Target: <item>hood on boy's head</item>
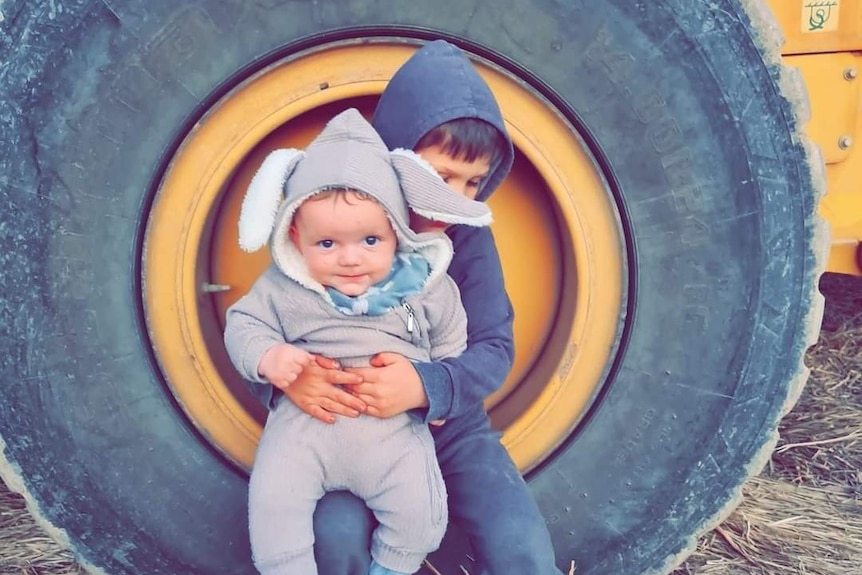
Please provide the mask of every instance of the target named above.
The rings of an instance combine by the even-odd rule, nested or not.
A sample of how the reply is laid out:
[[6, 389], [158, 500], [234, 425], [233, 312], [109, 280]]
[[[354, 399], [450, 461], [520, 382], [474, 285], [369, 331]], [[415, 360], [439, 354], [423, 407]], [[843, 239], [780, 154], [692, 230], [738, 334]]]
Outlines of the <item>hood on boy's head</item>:
[[492, 93], [471, 62], [459, 48], [441, 39], [424, 45], [395, 73], [380, 98], [371, 123], [390, 149], [401, 148], [413, 149], [422, 137], [435, 127], [457, 118], [474, 118], [484, 120], [498, 129], [508, 144], [493, 167], [482, 183], [476, 199], [485, 201], [505, 178], [512, 166], [514, 153], [499, 107]]

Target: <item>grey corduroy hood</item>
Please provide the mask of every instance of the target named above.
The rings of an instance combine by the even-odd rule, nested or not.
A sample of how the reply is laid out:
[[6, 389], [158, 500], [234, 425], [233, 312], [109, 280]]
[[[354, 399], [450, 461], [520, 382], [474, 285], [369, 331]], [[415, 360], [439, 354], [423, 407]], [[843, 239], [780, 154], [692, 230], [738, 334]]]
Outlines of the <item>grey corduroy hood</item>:
[[389, 151], [377, 133], [356, 109], [348, 109], [333, 118], [304, 151], [289, 149], [275, 150], [269, 154], [252, 180], [242, 205], [239, 223], [239, 245], [247, 251], [256, 251], [269, 241], [274, 262], [281, 271], [305, 287], [326, 295], [325, 289], [310, 277], [302, 257], [288, 237], [288, 231], [297, 208], [310, 197], [325, 190], [348, 189], [364, 192], [378, 201], [387, 213], [399, 242], [399, 250], [419, 252], [430, 262], [433, 277], [445, 271], [452, 256], [452, 242], [442, 233], [415, 234], [409, 227], [408, 205], [435, 205], [434, 214], [421, 214], [444, 222], [486, 227], [491, 221], [491, 214], [486, 205], [453, 192], [424, 160], [410, 150]]

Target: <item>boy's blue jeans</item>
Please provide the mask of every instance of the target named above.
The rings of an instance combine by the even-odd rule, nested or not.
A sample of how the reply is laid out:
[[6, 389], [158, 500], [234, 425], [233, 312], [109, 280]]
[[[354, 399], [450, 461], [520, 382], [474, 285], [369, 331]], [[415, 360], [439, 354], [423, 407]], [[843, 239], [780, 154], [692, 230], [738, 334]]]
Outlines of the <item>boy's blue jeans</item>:
[[401, 572], [394, 571], [390, 569], [383, 567], [375, 562], [372, 562], [368, 575], [405, 575]]
[[[449, 495], [449, 515], [469, 537], [476, 563], [471, 570], [471, 575], [509, 575], [516, 573], [535, 575], [561, 575], [555, 565], [553, 548], [546, 525], [528, 487], [499, 441], [499, 434], [491, 429], [487, 414], [477, 411], [476, 415], [471, 414], [449, 421], [441, 428], [434, 430], [438, 459]], [[319, 575], [368, 575], [371, 561], [369, 550], [372, 532], [376, 522], [372, 514], [361, 500], [346, 492], [330, 492], [320, 501], [314, 514], [315, 552]]]

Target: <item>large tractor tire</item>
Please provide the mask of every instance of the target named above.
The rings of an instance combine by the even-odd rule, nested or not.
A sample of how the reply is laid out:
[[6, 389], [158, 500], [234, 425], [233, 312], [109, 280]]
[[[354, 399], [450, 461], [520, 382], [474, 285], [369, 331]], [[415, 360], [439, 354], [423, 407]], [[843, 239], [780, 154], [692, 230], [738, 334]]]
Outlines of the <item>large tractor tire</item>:
[[[732, 510], [744, 480], [761, 469], [777, 439], [776, 424], [797, 398], [807, 374], [801, 359], [817, 333], [822, 305], [816, 289], [825, 247], [815, 208], [824, 183], [819, 158], [804, 136], [805, 94], [799, 76], [779, 64], [779, 34], [761, 4], [737, 0], [640, 2], [531, 0], [406, 2], [400, 0], [276, 1], [78, 0], [70, 3], [6, 0], [0, 4], [0, 325], [2, 476], [95, 574], [251, 574], [246, 521], [247, 474], [264, 415], [237, 380], [220, 348], [222, 312], [249, 284], [266, 261], [240, 255], [235, 246], [237, 202], [255, 164], [272, 147], [306, 143], [325, 118], [352, 104], [369, 113], [388, 77], [422, 40], [445, 37], [470, 53], [498, 96], [519, 152], [514, 173], [493, 199], [496, 235], [515, 306], [518, 356], [512, 377], [487, 406], [548, 520], [561, 570], [576, 562], [578, 575], [666, 573], [692, 549], [696, 538]], [[466, 561], [453, 535], [432, 560], [446, 575]]]

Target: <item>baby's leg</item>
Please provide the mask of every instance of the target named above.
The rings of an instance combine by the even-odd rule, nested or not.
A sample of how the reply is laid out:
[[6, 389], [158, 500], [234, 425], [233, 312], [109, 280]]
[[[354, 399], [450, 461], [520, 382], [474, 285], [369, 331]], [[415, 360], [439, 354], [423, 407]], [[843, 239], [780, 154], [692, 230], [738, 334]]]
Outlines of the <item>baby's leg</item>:
[[249, 519], [252, 553], [256, 568], [263, 575], [316, 575], [317, 567], [314, 559], [312, 517], [317, 502], [323, 495], [321, 480], [322, 470], [313, 446], [298, 437], [297, 423], [294, 419], [293, 404], [283, 399], [277, 409], [269, 415], [264, 432], [257, 450], [249, 487]]
[[369, 573], [375, 575], [408, 574], [418, 570], [427, 554], [438, 548], [446, 529], [448, 516], [445, 487], [436, 457], [433, 440], [426, 426], [417, 422], [405, 426], [382, 443], [375, 460], [378, 464], [376, 468], [368, 467], [368, 471], [356, 487], [358, 496], [364, 498], [380, 524], [373, 534], [371, 552], [374, 562]]

